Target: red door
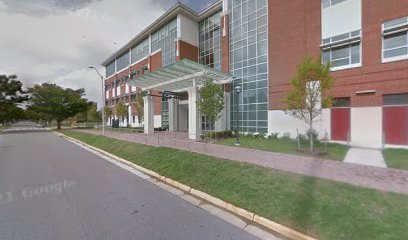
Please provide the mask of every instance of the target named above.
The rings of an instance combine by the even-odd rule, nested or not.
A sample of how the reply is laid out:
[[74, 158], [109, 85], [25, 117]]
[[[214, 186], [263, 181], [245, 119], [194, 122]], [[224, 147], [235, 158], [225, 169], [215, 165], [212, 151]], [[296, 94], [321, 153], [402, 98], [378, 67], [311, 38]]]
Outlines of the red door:
[[385, 136], [385, 144], [404, 145], [408, 145], [408, 106], [397, 106], [393, 107], [383, 107], [383, 129]]
[[333, 141], [347, 141], [348, 139], [348, 134], [350, 130], [350, 108], [334, 108], [332, 109], [331, 110], [331, 137]]

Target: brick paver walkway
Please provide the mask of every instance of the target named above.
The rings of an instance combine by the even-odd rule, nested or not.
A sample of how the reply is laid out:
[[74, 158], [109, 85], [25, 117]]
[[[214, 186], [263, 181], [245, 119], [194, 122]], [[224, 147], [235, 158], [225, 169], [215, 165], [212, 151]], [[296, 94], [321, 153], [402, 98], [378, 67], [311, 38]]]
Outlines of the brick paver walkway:
[[[151, 135], [127, 133], [107, 132], [106, 136], [118, 139], [155, 146], [165, 146], [212, 156], [236, 161], [254, 164], [283, 171], [337, 181], [359, 186], [381, 190], [408, 194], [408, 171], [392, 169], [387, 169], [329, 160], [324, 160], [294, 155], [256, 150], [239, 147], [211, 144], [186, 140], [184, 133], [164, 134], [156, 133]], [[81, 132], [102, 135], [102, 131], [86, 130], [76, 130]]]

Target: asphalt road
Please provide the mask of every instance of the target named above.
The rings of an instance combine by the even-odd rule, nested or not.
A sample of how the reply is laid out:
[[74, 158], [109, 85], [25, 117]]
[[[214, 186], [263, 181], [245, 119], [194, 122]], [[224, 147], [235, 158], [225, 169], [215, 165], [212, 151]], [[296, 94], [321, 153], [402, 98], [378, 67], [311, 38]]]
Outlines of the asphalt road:
[[13, 131], [6, 134], [0, 134], [0, 240], [33, 240], [128, 239], [150, 240], [157, 239], [220, 239], [249, 240], [257, 238], [222, 220], [143, 179], [49, 132], [29, 131], [36, 126], [26, 126], [15, 126]]

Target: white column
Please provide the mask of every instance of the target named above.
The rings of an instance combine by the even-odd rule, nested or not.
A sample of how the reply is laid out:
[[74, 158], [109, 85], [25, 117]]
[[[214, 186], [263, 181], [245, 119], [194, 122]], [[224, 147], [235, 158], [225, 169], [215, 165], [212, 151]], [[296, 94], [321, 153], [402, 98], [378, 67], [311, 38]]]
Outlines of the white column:
[[153, 97], [151, 96], [145, 96], [144, 98], [143, 96], [144, 102], [144, 133], [147, 134], [153, 134], [154, 132], [154, 114], [153, 105], [154, 107], [153, 101]]
[[221, 113], [221, 117], [215, 123], [215, 131], [225, 131], [230, 129], [230, 102], [231, 94], [228, 92], [224, 92], [224, 107]]
[[198, 107], [199, 95], [199, 88], [194, 86], [188, 89], [188, 93], [189, 117], [189, 138], [195, 140], [200, 138], [201, 130], [201, 121]]
[[179, 100], [177, 99], [173, 99], [173, 98], [168, 100], [169, 112], [169, 131], [170, 131], [174, 132], [179, 130], [178, 127], [178, 115], [179, 117], [178, 104]]

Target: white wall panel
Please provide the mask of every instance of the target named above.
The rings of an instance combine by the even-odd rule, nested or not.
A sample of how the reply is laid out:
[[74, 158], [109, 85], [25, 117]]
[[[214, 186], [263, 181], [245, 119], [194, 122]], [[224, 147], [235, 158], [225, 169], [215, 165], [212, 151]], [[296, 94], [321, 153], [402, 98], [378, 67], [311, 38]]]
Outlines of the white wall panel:
[[[303, 121], [297, 119], [281, 110], [272, 110], [274, 111], [269, 111], [268, 116], [268, 134], [279, 133], [280, 138], [285, 133], [290, 133], [292, 139], [297, 137], [297, 129], [299, 130], [299, 134], [305, 134], [309, 128], [307, 124]], [[320, 139], [324, 138], [327, 132], [327, 137], [330, 138], [330, 109], [323, 109], [321, 116], [315, 119], [314, 124], [314, 128], [319, 134]]]
[[322, 10], [322, 39], [353, 31], [361, 29], [362, 23], [362, 5], [361, 0], [349, 0], [342, 3], [323, 9]]
[[162, 127], [161, 126], [162, 122], [161, 121], [161, 117], [163, 116], [159, 115], [154, 115], [154, 128]]
[[351, 108], [351, 145], [354, 146], [367, 147], [380, 148], [382, 145], [382, 107], [365, 107], [361, 108]]
[[179, 28], [178, 29], [178, 37], [183, 41], [191, 44], [195, 46], [198, 46], [198, 41], [199, 43], [198, 36], [199, 36], [198, 29], [198, 23], [193, 20], [182, 14], [179, 14], [178, 19]]

